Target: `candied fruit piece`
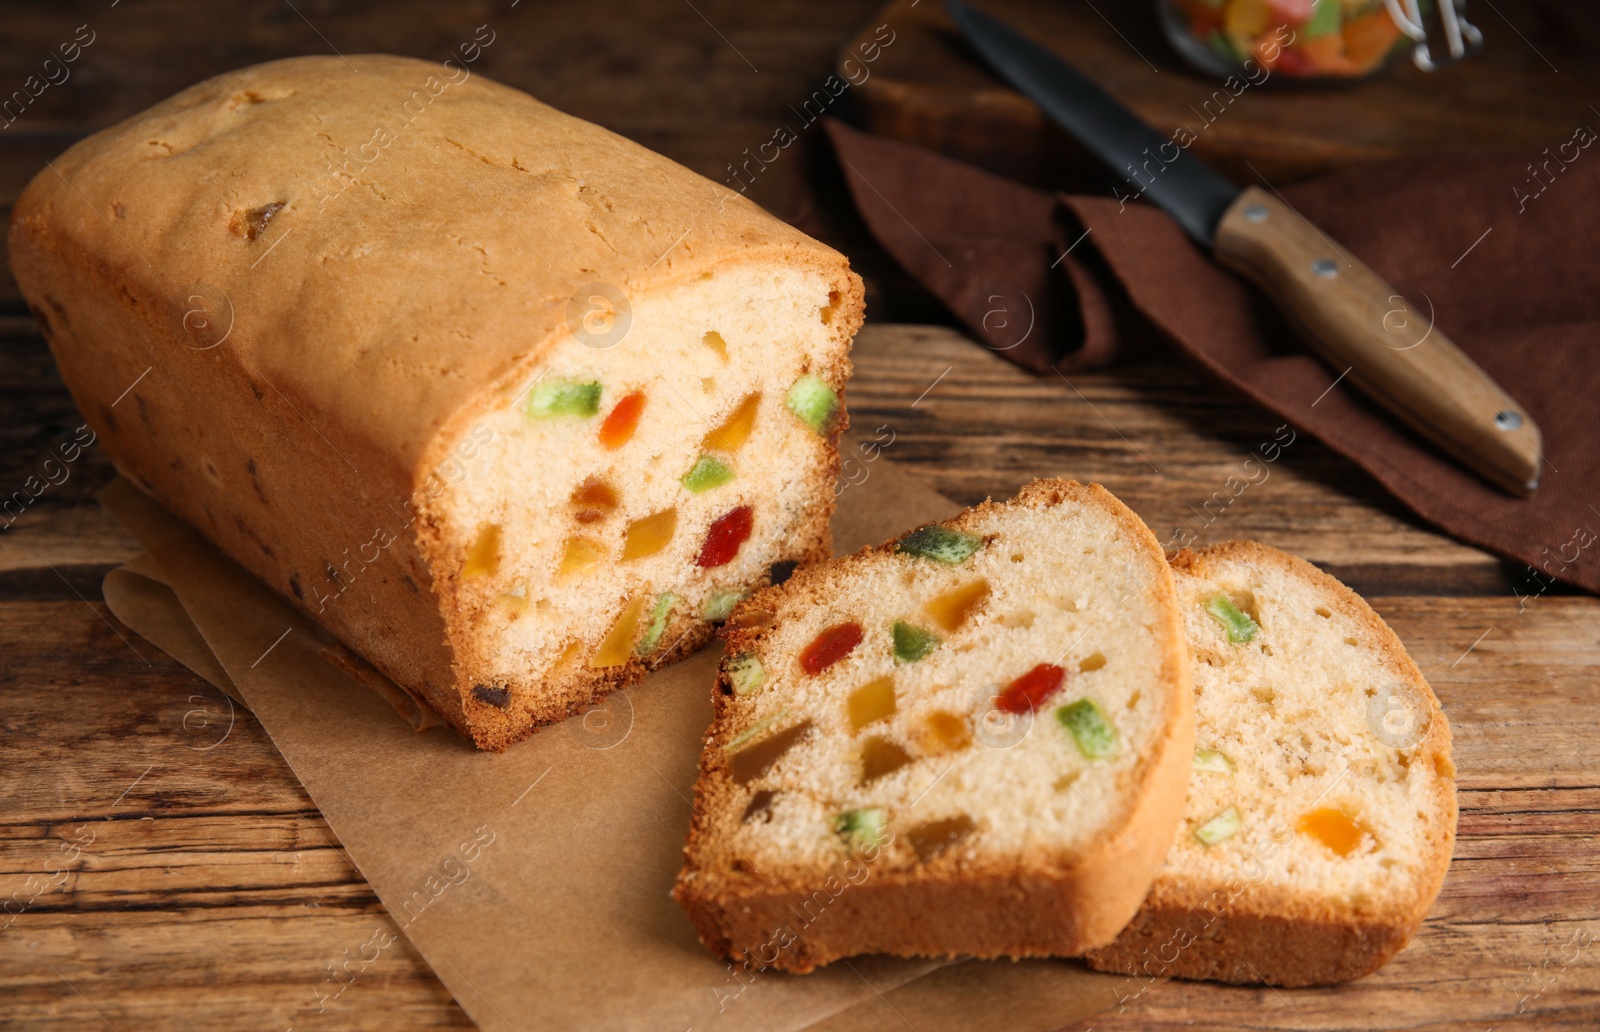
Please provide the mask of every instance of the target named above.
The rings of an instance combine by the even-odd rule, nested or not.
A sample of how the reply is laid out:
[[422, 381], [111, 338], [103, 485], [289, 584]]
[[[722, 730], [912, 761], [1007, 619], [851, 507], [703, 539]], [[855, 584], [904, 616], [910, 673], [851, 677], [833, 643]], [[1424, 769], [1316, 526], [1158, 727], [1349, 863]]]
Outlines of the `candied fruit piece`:
[[945, 710], [936, 710], [929, 713], [923, 722], [918, 741], [923, 751], [931, 755], [958, 751], [969, 746], [973, 740], [971, 729], [965, 717]]
[[527, 610], [529, 603], [527, 585], [519, 583], [499, 596], [499, 601], [515, 615], [520, 615]]
[[919, 861], [926, 862], [969, 835], [975, 830], [976, 824], [968, 815], [962, 815], [926, 822], [908, 830], [907, 837]]
[[1194, 751], [1192, 770], [1209, 773], [1232, 774], [1235, 769], [1235, 763], [1224, 753], [1214, 749], [1197, 746]]
[[584, 382], [569, 380], [542, 380], [531, 389], [525, 407], [526, 415], [536, 418], [564, 416], [590, 417], [598, 413], [601, 385], [596, 381]]
[[1242, 828], [1242, 817], [1235, 807], [1230, 806], [1204, 823], [1193, 832], [1194, 838], [1206, 845], [1214, 845], [1235, 835]]
[[640, 390], [624, 396], [613, 408], [603, 421], [598, 434], [600, 443], [608, 450], [615, 450], [626, 444], [635, 434], [646, 400], [646, 394]]
[[724, 666], [736, 694], [747, 695], [756, 691], [765, 680], [766, 672], [759, 656], [752, 652], [747, 652], [727, 659]]
[[847, 710], [852, 733], [857, 732], [867, 725], [890, 716], [897, 710], [893, 680], [890, 676], [882, 676], [863, 685], [852, 692], [847, 701]]
[[729, 617], [728, 626], [732, 628], [757, 630], [771, 627], [776, 615], [770, 610], [765, 608], [752, 606], [739, 608], [736, 612]]
[[711, 455], [701, 455], [689, 472], [682, 477], [681, 482], [685, 488], [692, 493], [697, 494], [723, 485], [735, 479], [735, 472], [727, 463]]
[[981, 537], [936, 524], [915, 530], [896, 541], [896, 551], [933, 560], [947, 564], [956, 564], [964, 561], [984, 546], [985, 540]]
[[481, 526], [474, 542], [469, 548], [461, 575], [470, 577], [492, 575], [497, 571], [499, 565], [501, 529], [498, 523], [487, 523]]
[[1083, 698], [1057, 710], [1056, 715], [1061, 725], [1070, 731], [1081, 754], [1088, 759], [1103, 759], [1115, 754], [1118, 747], [1116, 731], [1102, 709], [1091, 699]]
[[933, 633], [903, 621], [898, 620], [893, 623], [892, 633], [895, 662], [916, 662], [931, 654], [940, 644], [941, 639]]
[[813, 727], [811, 720], [804, 720], [781, 731], [743, 746], [729, 757], [730, 778], [737, 784], [745, 784], [762, 776]]
[[590, 665], [597, 668], [605, 668], [625, 665], [631, 657], [633, 642], [647, 598], [641, 594], [626, 605], [611, 629], [601, 643]]
[[677, 513], [675, 508], [669, 508], [660, 512], [632, 521], [627, 528], [621, 561], [629, 561], [654, 555], [666, 547], [672, 540], [677, 525]]
[[771, 808], [777, 792], [770, 789], [763, 789], [756, 792], [741, 816], [741, 821], [747, 823], [755, 821], [766, 822], [771, 820]]
[[1243, 612], [1225, 595], [1219, 594], [1206, 603], [1206, 610], [1223, 628], [1230, 643], [1245, 643], [1251, 641], [1259, 631], [1259, 626], [1250, 616]]
[[786, 407], [803, 422], [816, 432], [826, 434], [834, 430], [840, 406], [838, 395], [824, 380], [814, 374], [806, 374], [792, 385], [785, 398]]
[[1080, 672], [1091, 672], [1103, 668], [1106, 664], [1106, 658], [1102, 652], [1096, 651], [1083, 659], [1079, 664]]
[[1341, 857], [1347, 857], [1357, 849], [1368, 832], [1360, 823], [1341, 810], [1329, 806], [1306, 813], [1297, 821], [1296, 830], [1312, 837]]
[[864, 636], [861, 624], [850, 621], [823, 629], [800, 654], [799, 663], [805, 673], [815, 676], [842, 659], [860, 644]]
[[230, 221], [230, 230], [236, 234], [243, 236], [249, 241], [253, 241], [261, 235], [279, 211], [285, 207], [286, 202], [279, 201], [266, 204], [252, 209], [236, 211]]
[[701, 617], [708, 621], [726, 621], [738, 603], [746, 597], [746, 592], [739, 589], [717, 589], [708, 597], [701, 610]]
[[734, 559], [743, 543], [749, 538], [753, 525], [753, 514], [750, 506], [740, 506], [714, 521], [709, 527], [701, 550], [696, 560], [696, 566], [703, 568], [715, 568], [725, 565]]
[[833, 826], [835, 833], [841, 836], [850, 848], [871, 849], [882, 846], [888, 841], [887, 822], [887, 811], [880, 807], [872, 807], [841, 812], [835, 819]]
[[637, 655], [646, 656], [653, 652], [659, 645], [672, 609], [678, 600], [677, 596], [669, 591], [659, 596], [651, 612], [649, 621], [636, 649]]
[[1062, 667], [1052, 664], [1039, 664], [1010, 683], [999, 696], [997, 707], [1000, 711], [1015, 714], [1022, 714], [1039, 708], [1046, 699], [1062, 687], [1066, 672]]
[[581, 523], [595, 522], [604, 519], [618, 506], [619, 500], [617, 493], [606, 481], [592, 474], [575, 488], [569, 498], [569, 506], [573, 511], [575, 519]]
[[902, 746], [884, 737], [873, 735], [864, 740], [861, 749], [861, 776], [860, 783], [864, 785], [892, 773], [910, 763], [913, 759]]
[[753, 429], [754, 420], [762, 397], [761, 392], [754, 392], [746, 397], [720, 426], [706, 434], [701, 447], [707, 450], [716, 450], [731, 453], [738, 451], [747, 441]]
[[566, 542], [562, 557], [557, 572], [558, 578], [566, 579], [591, 569], [601, 563], [605, 558], [605, 549], [603, 545], [591, 539], [575, 535]]
[[705, 333], [702, 338], [702, 344], [709, 348], [725, 361], [728, 357], [726, 342], [719, 332], [713, 330]]
[[948, 633], [956, 632], [965, 624], [990, 595], [990, 586], [986, 579], [978, 579], [945, 592], [933, 598], [924, 607], [935, 624]]

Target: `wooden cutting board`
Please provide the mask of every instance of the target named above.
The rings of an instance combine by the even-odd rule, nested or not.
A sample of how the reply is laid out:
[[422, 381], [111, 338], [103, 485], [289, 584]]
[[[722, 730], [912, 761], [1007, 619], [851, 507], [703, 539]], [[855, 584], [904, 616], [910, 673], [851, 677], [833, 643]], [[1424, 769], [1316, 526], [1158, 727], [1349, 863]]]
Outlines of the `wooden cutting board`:
[[[1334, 85], [1301, 85], [1274, 76], [1233, 96], [1221, 84], [1184, 65], [1161, 33], [1153, 0], [1091, 3], [1087, 0], [981, 0], [981, 6], [1047, 44], [1166, 134], [1186, 125], [1199, 137], [1192, 151], [1240, 184], [1266, 181], [1277, 187], [1351, 162], [1433, 151], [1522, 150], [1535, 165], [1584, 123], [1600, 131], [1600, 113], [1588, 104], [1600, 95], [1600, 5], [1531, 0], [1469, 1], [1468, 16], [1486, 38], [1480, 55], [1443, 71], [1423, 74], [1403, 55], [1388, 70], [1363, 81]], [[839, 52], [835, 73], [859, 83], [851, 89], [860, 123], [875, 132], [925, 146], [1024, 182], [1073, 190], [1102, 190], [1104, 175], [1085, 152], [1044, 120], [1035, 106], [994, 77], [958, 37], [939, 0], [893, 0]], [[861, 65], [861, 46], [888, 39], [873, 63]]]

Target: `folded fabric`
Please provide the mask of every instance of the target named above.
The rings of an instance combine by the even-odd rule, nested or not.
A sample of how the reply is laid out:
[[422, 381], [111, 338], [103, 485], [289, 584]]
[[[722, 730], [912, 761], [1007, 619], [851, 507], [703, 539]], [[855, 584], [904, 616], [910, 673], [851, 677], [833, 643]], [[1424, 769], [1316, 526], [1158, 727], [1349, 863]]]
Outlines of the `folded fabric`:
[[1529, 565], [1516, 579], [1531, 592], [1557, 579], [1600, 594], [1600, 323], [1600, 162], [1574, 142], [1570, 161], [1542, 154], [1536, 176], [1524, 156], [1443, 155], [1358, 166], [1281, 191], [1287, 203], [1358, 256], [1411, 300], [1530, 412], [1543, 430], [1546, 462], [1540, 488], [1532, 499], [1515, 499], [1478, 479], [1395, 421], [1310, 353], [1265, 295], [1217, 264], [1155, 207], [1108, 197], [1054, 196], [904, 143], [873, 136], [832, 121], [827, 128], [859, 212], [879, 243], [993, 350], [1033, 372], [1073, 371], [1125, 360], [1166, 343], [1216, 378], [1360, 465], [1419, 516], [1459, 539]]

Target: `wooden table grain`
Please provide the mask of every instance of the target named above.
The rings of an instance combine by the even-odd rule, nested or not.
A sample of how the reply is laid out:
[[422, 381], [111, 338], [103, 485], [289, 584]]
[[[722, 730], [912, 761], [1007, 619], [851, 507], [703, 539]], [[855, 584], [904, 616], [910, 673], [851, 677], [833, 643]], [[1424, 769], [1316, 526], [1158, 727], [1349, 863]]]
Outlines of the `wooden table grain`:
[[[1461, 789], [1460, 839], [1445, 887], [1419, 937], [1385, 969], [1351, 986], [1290, 991], [1171, 982], [1155, 986], [1084, 1028], [1593, 1029], [1600, 1025], [1600, 690], [1600, 600], [1561, 589], [1539, 590], [1512, 566], [1428, 530], [1350, 464], [1302, 436], [1242, 495], [1223, 490], [1277, 422], [1173, 363], [1133, 367], [1063, 380], [1032, 378], [944, 328], [874, 325], [861, 334], [849, 397], [857, 428], [894, 435], [883, 456], [961, 504], [1008, 494], [1033, 475], [1100, 480], [1142, 514], [1163, 540], [1185, 526], [1203, 542], [1251, 536], [1309, 557], [1363, 592], [1402, 637], [1441, 699], [1454, 728]], [[470, 1023], [404, 938], [323, 1014], [315, 1002], [332, 966], [392, 923], [262, 729], [211, 687], [119, 624], [100, 599], [100, 579], [137, 548], [91, 499], [112, 469], [94, 447], [0, 534], [0, 1025], [22, 1028], [470, 1028]], [[767, 4], [439, 4], [245, 3], [226, 16], [170, 0], [115, 5], [1, 6], [0, 86], [23, 79], [35, 61], [86, 22], [98, 33], [66, 81], [0, 134], [0, 209], [37, 168], [72, 141], [215, 71], [290, 53], [381, 50], [440, 56], [486, 22], [500, 32], [481, 69], [663, 151], [708, 175], [769, 133], [791, 97], [806, 95], [827, 73], [837, 47], [871, 17], [876, 0], [778, 1]], [[8, 277], [0, 274], [0, 498], [21, 487], [80, 421]], [[798, 154], [755, 184], [756, 197], [784, 215], [848, 232], [848, 219], [813, 212], [807, 160]]]

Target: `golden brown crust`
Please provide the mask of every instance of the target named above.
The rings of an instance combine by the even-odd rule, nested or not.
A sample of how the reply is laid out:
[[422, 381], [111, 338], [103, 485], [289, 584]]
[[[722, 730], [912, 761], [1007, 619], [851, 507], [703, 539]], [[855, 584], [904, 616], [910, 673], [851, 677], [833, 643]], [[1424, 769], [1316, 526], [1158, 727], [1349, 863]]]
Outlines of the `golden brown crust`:
[[1316, 586], [1331, 608], [1371, 629], [1383, 655], [1431, 705], [1432, 715], [1426, 735], [1413, 751], [1440, 775], [1435, 782], [1437, 811], [1448, 816], [1441, 826], [1430, 829], [1427, 866], [1411, 899], [1382, 909], [1360, 911], [1314, 895], [1263, 884], [1217, 885], [1182, 881], [1165, 875], [1158, 880], [1144, 906], [1112, 944], [1084, 955], [1090, 967], [1152, 978], [1174, 977], [1294, 987], [1342, 982], [1368, 975], [1393, 957], [1416, 934], [1443, 882], [1453, 850], [1457, 814], [1449, 724], [1435, 695], [1393, 631], [1361, 597], [1337, 579], [1300, 558], [1256, 542], [1230, 541], [1195, 551], [1183, 549], [1169, 559], [1176, 571], [1203, 577], [1224, 560], [1242, 560], [1261, 567], [1271, 567]]
[[[667, 290], [736, 264], [769, 262], [816, 272], [834, 285], [833, 364], [818, 373], [839, 389], [849, 375], [848, 344], [861, 319], [862, 286], [843, 258], [734, 194], [631, 142], [460, 68], [379, 54], [277, 61], [218, 76], [73, 146], [33, 180], [12, 209], [10, 264], [84, 416], [120, 471], [482, 747], [496, 750], [643, 674], [644, 663], [584, 674], [555, 705], [501, 711], [477, 701], [449, 580], [462, 559], [445, 544], [431, 507], [439, 479], [469, 427], [528, 378], [568, 328], [569, 299], [586, 283], [607, 283], [634, 297]], [[819, 468], [809, 478], [817, 510], [795, 536], [788, 559], [825, 552], [833, 472]], [[711, 632], [689, 627], [676, 657]]]
[[816, 603], [826, 596], [830, 583], [854, 563], [894, 553], [895, 539], [845, 558], [798, 570], [788, 582], [759, 592], [738, 606], [724, 631], [726, 655], [713, 692], [714, 714], [701, 758], [692, 826], [674, 893], [706, 946], [717, 955], [751, 966], [803, 972], [842, 957], [871, 952], [915, 956], [1069, 956], [1112, 940], [1142, 902], [1181, 820], [1193, 742], [1192, 687], [1171, 574], [1155, 538], [1135, 514], [1102, 487], [1053, 478], [1026, 484], [1012, 503], [985, 502], [942, 524], [968, 529], [1001, 506], [1041, 507], [1069, 500], [1108, 512], [1144, 554], [1156, 603], [1166, 625], [1162, 682], [1168, 686], [1162, 733], [1131, 772], [1133, 803], [1084, 849], [1071, 853], [1036, 850], [1025, 856], [982, 863], [941, 857], [909, 869], [876, 869], [876, 849], [859, 854], [834, 871], [760, 871], [748, 858], [726, 855], [712, 829], [743, 802], [729, 780], [725, 746], [736, 730], [730, 723], [732, 689], [725, 658], [753, 649], [763, 636], [763, 615], [795, 599]]

